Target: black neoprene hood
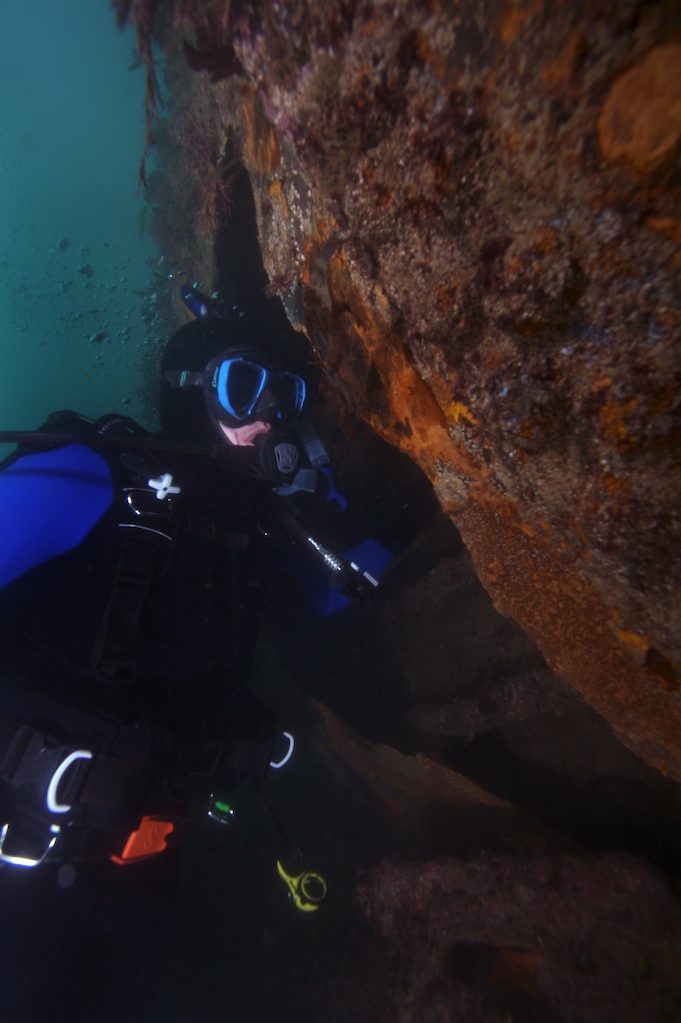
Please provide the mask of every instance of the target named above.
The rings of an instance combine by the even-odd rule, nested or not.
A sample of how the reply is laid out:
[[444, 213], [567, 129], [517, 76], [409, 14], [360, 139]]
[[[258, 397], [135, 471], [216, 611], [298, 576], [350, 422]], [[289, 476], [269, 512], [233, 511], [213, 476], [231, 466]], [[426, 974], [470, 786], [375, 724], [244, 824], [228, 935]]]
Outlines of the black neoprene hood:
[[[217, 319], [196, 319], [181, 327], [169, 340], [163, 352], [161, 374], [170, 371], [184, 371], [201, 372], [223, 351], [247, 352], [251, 357], [264, 361], [254, 337], [239, 324]], [[204, 392], [201, 387], [174, 387], [162, 379], [160, 393], [160, 415], [163, 432], [168, 436], [199, 444], [214, 443], [217, 437], [224, 441], [215, 419], [209, 412]]]

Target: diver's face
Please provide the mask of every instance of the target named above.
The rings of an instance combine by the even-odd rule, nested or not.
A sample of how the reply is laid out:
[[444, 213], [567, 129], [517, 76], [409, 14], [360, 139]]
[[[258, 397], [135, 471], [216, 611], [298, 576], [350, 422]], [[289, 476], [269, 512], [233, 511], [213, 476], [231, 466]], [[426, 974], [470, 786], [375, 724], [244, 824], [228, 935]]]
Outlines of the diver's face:
[[254, 438], [260, 434], [267, 433], [271, 431], [271, 424], [257, 420], [253, 422], [239, 427], [230, 426], [219, 420], [219, 426], [229, 443], [235, 446], [254, 446]]

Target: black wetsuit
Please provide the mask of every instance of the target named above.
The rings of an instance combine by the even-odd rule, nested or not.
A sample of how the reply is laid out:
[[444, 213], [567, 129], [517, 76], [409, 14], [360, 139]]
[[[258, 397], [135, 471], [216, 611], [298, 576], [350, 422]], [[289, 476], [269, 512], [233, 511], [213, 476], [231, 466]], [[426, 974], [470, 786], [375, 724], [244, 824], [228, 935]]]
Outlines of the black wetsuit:
[[[119, 545], [116, 503], [76, 549], [38, 566], [0, 591], [0, 664], [3, 671], [44, 673], [32, 682], [45, 685], [53, 695], [61, 688], [82, 703], [111, 708], [123, 717], [149, 720], [191, 749], [210, 743], [240, 746], [241, 752], [220, 779], [224, 784], [263, 770], [274, 731], [273, 715], [253, 698], [247, 688], [263, 597], [267, 589], [266, 553], [261, 548], [257, 517], [261, 486], [229, 472], [225, 465], [163, 456], [159, 467], [181, 485], [171, 544], [163, 544], [141, 608], [135, 643], [136, 676], [131, 680], [111, 685], [97, 678], [89, 665], [93, 647], [116, 576]], [[57, 862], [30, 869], [6, 865], [0, 869], [0, 980], [4, 1018], [14, 1021], [96, 1019], [101, 1023], [149, 1019], [173, 904], [180, 850], [172, 847], [149, 861], [120, 867], [107, 861], [75, 863], [76, 882], [65, 888], [69, 876]], [[118, 452], [108, 455], [117, 488], [126, 482]], [[182, 787], [180, 762], [175, 783]]]

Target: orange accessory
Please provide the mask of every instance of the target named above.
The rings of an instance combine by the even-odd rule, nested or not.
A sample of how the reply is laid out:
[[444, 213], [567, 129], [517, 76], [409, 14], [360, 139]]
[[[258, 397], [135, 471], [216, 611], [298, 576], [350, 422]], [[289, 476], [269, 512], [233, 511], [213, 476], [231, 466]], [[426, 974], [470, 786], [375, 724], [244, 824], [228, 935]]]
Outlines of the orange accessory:
[[111, 860], [120, 865], [125, 865], [133, 861], [150, 857], [165, 850], [167, 837], [174, 829], [173, 823], [150, 817], [144, 817], [136, 831], [132, 832], [127, 841], [121, 856], [112, 856]]

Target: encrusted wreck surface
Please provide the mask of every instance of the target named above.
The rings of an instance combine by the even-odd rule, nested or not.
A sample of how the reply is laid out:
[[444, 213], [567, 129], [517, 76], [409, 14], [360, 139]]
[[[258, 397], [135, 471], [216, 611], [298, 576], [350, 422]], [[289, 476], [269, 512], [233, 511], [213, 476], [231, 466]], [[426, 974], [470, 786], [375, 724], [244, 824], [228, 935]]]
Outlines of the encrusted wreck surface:
[[[465, 863], [458, 860], [405, 866], [383, 863], [360, 888], [357, 899], [380, 933], [392, 943], [395, 1006], [385, 1006], [388, 1018], [412, 1018], [421, 1021], [468, 1020], [489, 1023], [513, 1019], [594, 1022], [617, 1018], [634, 1022], [676, 1017], [680, 986], [672, 963], [679, 950], [679, 908], [670, 905], [665, 887], [641, 869], [640, 864], [616, 857], [542, 858], [521, 862], [512, 857], [484, 855]], [[394, 1010], [409, 1006], [409, 1017]], [[651, 984], [640, 983], [644, 971]]]
[[166, 183], [184, 222], [167, 226], [166, 247], [212, 276], [210, 235], [235, 157], [242, 157], [251, 175], [265, 267], [294, 325], [309, 338], [325, 371], [325, 394], [343, 414], [358, 415], [420, 464], [462, 535], [496, 608], [516, 619], [539, 645], [551, 668], [583, 695], [632, 750], [681, 780], [681, 482], [680, 471], [681, 175], [681, 23], [678, 4], [495, 2], [362, 3], [351, 0], [257, 4], [170, 4], [165, 40], [175, 172]]

